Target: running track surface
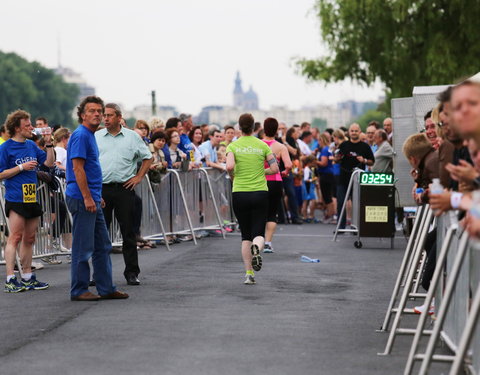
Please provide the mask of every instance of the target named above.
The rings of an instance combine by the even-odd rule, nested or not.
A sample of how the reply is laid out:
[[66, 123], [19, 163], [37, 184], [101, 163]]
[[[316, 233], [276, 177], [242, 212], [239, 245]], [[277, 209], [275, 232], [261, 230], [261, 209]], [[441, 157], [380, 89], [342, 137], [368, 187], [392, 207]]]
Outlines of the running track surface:
[[[364, 249], [353, 248], [354, 237], [347, 235], [340, 237], [337, 243], [331, 242], [332, 225], [306, 224], [301, 226], [280, 226], [274, 241], [275, 254], [264, 254], [263, 269], [256, 274], [257, 286], [245, 286], [240, 251], [240, 236], [234, 233], [224, 239], [211, 237], [199, 240], [197, 247], [191, 242], [174, 245], [169, 253], [161, 245], [157, 249], [140, 251], [141, 286], [126, 286], [123, 277], [123, 256], [112, 253], [115, 281], [119, 289], [128, 292], [131, 297], [122, 301], [74, 302], [69, 301], [69, 264], [48, 265], [36, 274], [38, 278], [51, 284], [47, 291], [30, 291], [15, 295], [0, 293], [0, 333], [0, 373], [41, 374], [243, 374], [369, 374], [402, 374], [411, 338], [403, 336], [397, 338], [392, 356], [378, 357], [375, 353], [383, 351], [387, 334], [374, 332], [381, 325], [406, 243], [402, 237], [397, 238], [394, 251], [388, 248], [390, 242], [376, 239], [364, 239]], [[300, 262], [301, 254], [320, 259], [321, 263], [309, 264]], [[412, 317], [407, 317], [401, 323], [414, 328]], [[5, 271], [1, 266], [1, 278]]]

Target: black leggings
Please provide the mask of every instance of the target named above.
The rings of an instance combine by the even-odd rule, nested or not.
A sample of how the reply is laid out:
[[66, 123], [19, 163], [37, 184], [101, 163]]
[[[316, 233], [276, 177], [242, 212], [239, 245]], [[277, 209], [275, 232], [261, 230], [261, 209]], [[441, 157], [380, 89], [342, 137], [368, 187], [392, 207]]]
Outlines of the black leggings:
[[322, 195], [325, 204], [329, 204], [332, 203], [332, 195], [334, 188], [334, 178], [333, 174], [320, 174], [320, 188]]
[[267, 222], [277, 222], [277, 214], [283, 191], [283, 181], [267, 181], [267, 185], [269, 190], [268, 193], [268, 205]]
[[264, 237], [265, 233], [265, 229], [268, 207], [268, 191], [255, 191], [253, 192], [234, 192], [232, 195], [233, 205], [233, 209], [239, 224], [243, 241], [252, 241], [255, 237], [260, 236]]

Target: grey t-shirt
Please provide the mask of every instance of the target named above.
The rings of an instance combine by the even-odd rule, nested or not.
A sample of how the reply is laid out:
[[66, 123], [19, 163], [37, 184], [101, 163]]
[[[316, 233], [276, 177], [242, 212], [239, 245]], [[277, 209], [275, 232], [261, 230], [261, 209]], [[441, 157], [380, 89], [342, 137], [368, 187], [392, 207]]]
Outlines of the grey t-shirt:
[[383, 173], [390, 173], [392, 170], [392, 162], [394, 154], [394, 151], [388, 141], [384, 141], [378, 148], [374, 155], [375, 157], [375, 162], [371, 169], [372, 172]]

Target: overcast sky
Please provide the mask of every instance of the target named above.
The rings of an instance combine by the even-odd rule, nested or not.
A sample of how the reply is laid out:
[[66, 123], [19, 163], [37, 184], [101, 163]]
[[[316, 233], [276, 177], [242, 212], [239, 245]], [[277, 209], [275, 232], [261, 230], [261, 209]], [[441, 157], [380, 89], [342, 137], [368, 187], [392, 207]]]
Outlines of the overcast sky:
[[292, 59], [298, 56], [315, 57], [326, 52], [321, 43], [318, 21], [312, 9], [315, 0], [148, 0], [67, 0], [0, 1], [0, 51], [15, 52], [30, 60], [36, 60], [50, 68], [57, 67], [57, 41], [60, 37], [62, 65], [81, 73], [106, 101], [117, 101], [129, 109], [136, 105], [149, 103], [151, 90], [157, 90], [157, 103], [161, 105], [174, 105], [181, 111], [197, 113], [203, 106], [217, 104], [232, 104], [232, 92], [236, 70], [241, 72], [244, 91], [251, 84], [259, 96], [261, 107], [267, 109], [272, 105], [288, 105], [291, 109], [313, 104], [330, 104], [350, 99], [361, 101], [376, 100], [382, 93], [381, 85], [367, 88], [347, 82], [325, 86], [321, 83], [307, 83], [304, 78], [296, 74]]

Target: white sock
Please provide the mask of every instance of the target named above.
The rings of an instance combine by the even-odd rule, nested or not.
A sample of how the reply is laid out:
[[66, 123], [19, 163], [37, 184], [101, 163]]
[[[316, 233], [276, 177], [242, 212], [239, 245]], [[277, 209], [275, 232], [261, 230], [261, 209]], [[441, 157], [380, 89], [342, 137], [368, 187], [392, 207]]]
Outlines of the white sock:
[[32, 273], [24, 273], [22, 279], [26, 281], [30, 280], [32, 276]]
[[272, 243], [270, 242], [265, 242], [265, 245], [267, 245], [271, 246]]
[[12, 275], [7, 275], [7, 277], [6, 281], [9, 282], [10, 282], [11, 279], [16, 277], [15, 276], [14, 274]]

